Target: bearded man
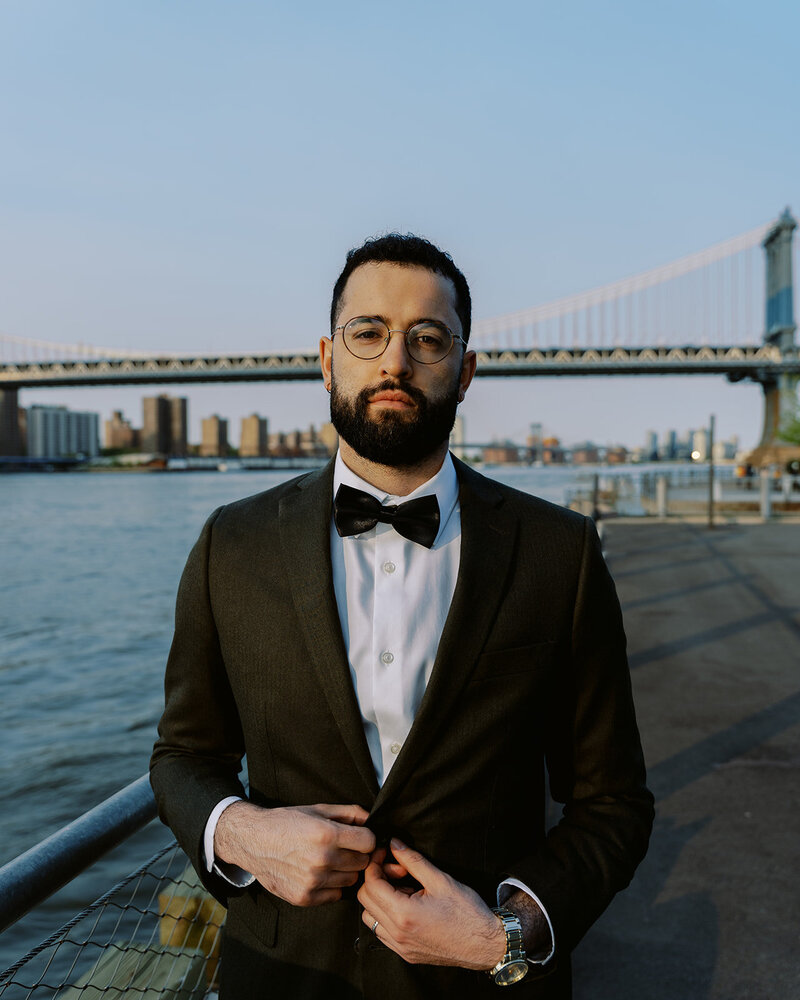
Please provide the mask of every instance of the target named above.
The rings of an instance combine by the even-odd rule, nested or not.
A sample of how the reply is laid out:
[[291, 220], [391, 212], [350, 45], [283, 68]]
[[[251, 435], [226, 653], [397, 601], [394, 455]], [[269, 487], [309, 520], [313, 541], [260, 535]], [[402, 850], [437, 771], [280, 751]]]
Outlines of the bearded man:
[[[570, 998], [569, 953], [618, 890], [626, 886], [645, 851], [653, 816], [633, 708], [620, 610], [591, 520], [482, 477], [448, 453], [448, 435], [476, 370], [476, 354], [467, 348], [472, 310], [467, 282], [450, 257], [422, 238], [392, 234], [352, 250], [332, 293], [331, 335], [320, 340], [321, 367], [341, 445], [328, 467], [213, 512], [189, 558], [178, 593], [175, 634], [166, 673], [166, 703], [150, 771], [161, 817], [175, 832], [210, 891], [228, 907], [222, 958], [221, 998], [367, 998], [484, 997], [509, 984], [531, 998]], [[545, 776], [563, 815], [550, 831], [545, 826]], [[250, 791], [237, 778], [246, 755]]]

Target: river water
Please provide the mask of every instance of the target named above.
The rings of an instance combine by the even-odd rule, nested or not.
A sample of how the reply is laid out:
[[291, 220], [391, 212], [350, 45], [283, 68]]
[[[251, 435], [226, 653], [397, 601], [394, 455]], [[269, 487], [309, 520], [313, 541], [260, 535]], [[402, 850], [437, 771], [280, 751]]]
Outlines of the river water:
[[[0, 862], [5, 863], [145, 772], [162, 706], [163, 669], [171, 638], [174, 599], [183, 563], [208, 514], [220, 504], [263, 490], [296, 474], [282, 471], [215, 473], [24, 474], [0, 476]], [[157, 823], [95, 867], [92, 872], [0, 938], [0, 971], [84, 904], [147, 858], [167, 837]], [[558, 503], [585, 473], [567, 468], [495, 468], [492, 476]]]

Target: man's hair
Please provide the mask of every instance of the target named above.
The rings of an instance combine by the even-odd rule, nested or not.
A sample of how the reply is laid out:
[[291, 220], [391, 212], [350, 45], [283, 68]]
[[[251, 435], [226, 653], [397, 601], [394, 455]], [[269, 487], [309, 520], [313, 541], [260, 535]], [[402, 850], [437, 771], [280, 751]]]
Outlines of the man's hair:
[[335, 330], [342, 295], [348, 279], [355, 269], [365, 263], [391, 263], [409, 266], [419, 266], [451, 280], [455, 289], [455, 310], [461, 323], [463, 340], [468, 342], [471, 325], [471, 298], [467, 280], [448, 254], [424, 238], [411, 234], [390, 233], [386, 235], [365, 241], [360, 247], [354, 248], [348, 252], [345, 265], [334, 286], [331, 307], [331, 332]]

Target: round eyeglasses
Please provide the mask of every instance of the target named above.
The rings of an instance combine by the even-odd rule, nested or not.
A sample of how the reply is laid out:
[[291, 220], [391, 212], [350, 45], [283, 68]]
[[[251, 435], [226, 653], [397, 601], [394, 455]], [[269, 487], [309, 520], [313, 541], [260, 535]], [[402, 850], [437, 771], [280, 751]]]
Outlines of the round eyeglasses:
[[391, 330], [381, 319], [374, 317], [355, 317], [342, 326], [337, 326], [332, 337], [341, 329], [345, 346], [352, 355], [363, 360], [376, 359], [384, 353], [390, 341], [392, 332], [404, 334], [407, 353], [414, 361], [424, 364], [434, 364], [444, 359], [449, 353], [456, 339], [466, 344], [462, 337], [454, 334], [446, 325], [434, 320], [422, 320], [414, 324], [406, 330]]

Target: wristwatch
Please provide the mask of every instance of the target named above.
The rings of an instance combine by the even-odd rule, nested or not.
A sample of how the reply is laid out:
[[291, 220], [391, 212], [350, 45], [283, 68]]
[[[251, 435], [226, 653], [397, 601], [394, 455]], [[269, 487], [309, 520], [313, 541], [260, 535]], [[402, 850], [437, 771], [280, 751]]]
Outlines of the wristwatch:
[[489, 972], [497, 986], [511, 985], [521, 980], [528, 972], [528, 965], [523, 944], [522, 929], [519, 919], [513, 912], [503, 907], [497, 907], [491, 909], [502, 922], [506, 937], [506, 950], [504, 956]]

